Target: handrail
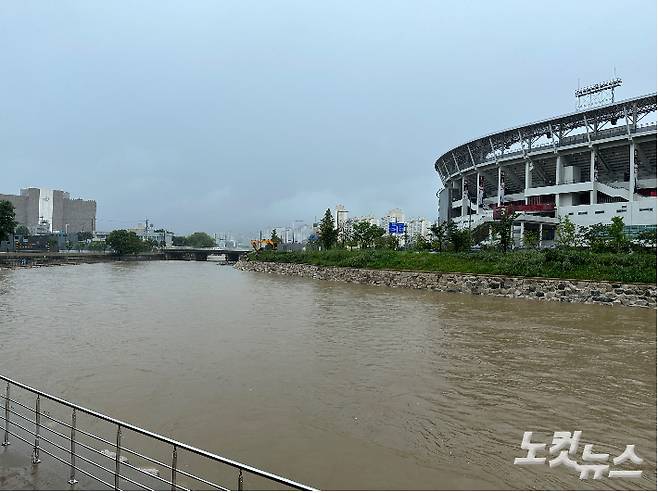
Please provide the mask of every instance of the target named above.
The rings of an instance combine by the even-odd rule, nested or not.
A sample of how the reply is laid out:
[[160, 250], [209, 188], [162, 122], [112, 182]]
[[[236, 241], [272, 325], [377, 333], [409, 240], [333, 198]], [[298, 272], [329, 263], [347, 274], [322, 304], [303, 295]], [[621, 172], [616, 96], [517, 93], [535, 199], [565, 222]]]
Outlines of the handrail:
[[[74, 458], [79, 456], [75, 454], [75, 444], [82, 444], [75, 440], [75, 431], [115, 447], [117, 468], [114, 475], [133, 483], [135, 482], [120, 475], [118, 471], [119, 463], [119, 452], [123, 451], [131, 453], [168, 468], [172, 473], [172, 482], [165, 481], [174, 488], [183, 488], [175, 483], [175, 472], [220, 489], [226, 489], [221, 486], [182, 470], [176, 467], [176, 458], [177, 450], [184, 450], [205, 458], [233, 467], [239, 471], [238, 484], [238, 490], [242, 488], [242, 475], [243, 471], [254, 475], [295, 489], [309, 491], [315, 490], [307, 485], [261, 470], [257, 468], [187, 444], [142, 428], [127, 422], [122, 421], [85, 407], [71, 402], [22, 383], [0, 374], [0, 379], [8, 384], [5, 395], [0, 395], [0, 400], [4, 401], [5, 427], [0, 426], [0, 430], [5, 430], [5, 446], [9, 444], [7, 435], [17, 436], [8, 430], [9, 424], [13, 424], [33, 435], [36, 439], [34, 451], [38, 452], [38, 443], [40, 427], [51, 432], [55, 431], [39, 424], [39, 420], [34, 421], [13, 411], [10, 413], [17, 415], [31, 423], [37, 426], [36, 433], [32, 432], [9, 420], [10, 409], [9, 402], [13, 402], [30, 411], [36, 412], [37, 417], [42, 416], [71, 429], [71, 463], [59, 458], [58, 459], [72, 467], [71, 482], [75, 482], [73, 468], [90, 475], [76, 467]], [[75, 427], [75, 416], [70, 425], [39, 411], [38, 401], [39, 397], [58, 403], [73, 410], [81, 412], [117, 426], [117, 443], [112, 442]], [[121, 429], [132, 431], [166, 444], [173, 446], [173, 461], [172, 466], [120, 446]], [[37, 408], [33, 409], [12, 399], [9, 395], [9, 385], [23, 389], [37, 396]], [[68, 440], [67, 436], [54, 432], [58, 435], [63, 436]], [[105, 481], [95, 478], [107, 485]], [[27, 441], [23, 438], [18, 436], [20, 440]], [[115, 480], [115, 490], [118, 484]]]

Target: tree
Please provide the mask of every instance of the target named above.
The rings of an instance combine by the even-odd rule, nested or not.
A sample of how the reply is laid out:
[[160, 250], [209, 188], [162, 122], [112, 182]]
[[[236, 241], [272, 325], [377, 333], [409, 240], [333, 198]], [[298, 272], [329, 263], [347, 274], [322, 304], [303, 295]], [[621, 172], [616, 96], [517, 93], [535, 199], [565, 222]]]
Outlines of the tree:
[[90, 240], [93, 238], [93, 234], [90, 232], [79, 232], [78, 234], [77, 232], [78, 240], [78, 241], [87, 242], [85, 241]]
[[523, 238], [523, 243], [524, 247], [533, 249], [537, 249], [539, 247], [540, 239], [538, 231], [528, 230], [530, 229], [524, 231]]
[[468, 229], [455, 230], [451, 235], [450, 240], [454, 250], [457, 252], [469, 251], [472, 244], [472, 238], [471, 231]]
[[589, 228], [581, 225], [576, 227], [575, 240], [575, 247], [582, 248], [587, 246], [586, 236]]
[[636, 239], [641, 247], [654, 250], [656, 249], [657, 239], [656, 230], [648, 231], [650, 230], [646, 230], [639, 233], [636, 237]]
[[611, 225], [608, 226], [609, 243], [612, 250], [616, 252], [624, 252], [630, 250], [630, 241], [624, 231], [624, 222], [622, 217], [618, 216], [614, 216], [611, 220]]
[[372, 248], [380, 237], [381, 238], [385, 233], [384, 229], [370, 223], [370, 222], [364, 220], [355, 223], [352, 227], [351, 243], [361, 249]]
[[441, 252], [448, 238], [448, 222], [445, 221], [440, 223], [434, 224], [429, 228], [432, 234], [432, 243], [431, 241], [432, 248]]
[[507, 208], [501, 208], [501, 212], [500, 219], [494, 222], [492, 226], [492, 232], [498, 236], [500, 247], [504, 254], [509, 250], [512, 244], [512, 230], [514, 221], [518, 214], [509, 211]]
[[572, 248], [576, 246], [577, 235], [575, 226], [568, 216], [562, 216], [559, 220], [556, 230], [556, 243], [559, 248]]
[[609, 247], [609, 240], [608, 242], [609, 231], [608, 227], [600, 223], [580, 228], [583, 243], [587, 246], [594, 252], [605, 252]]
[[105, 242], [103, 241], [95, 241], [90, 243], [87, 247], [89, 250], [94, 251], [105, 251], [107, 246]]
[[143, 249], [145, 250], [152, 251], [157, 247], [159, 246], [159, 242], [150, 238], [146, 238], [148, 239], [143, 240]]
[[186, 238], [185, 242], [187, 246], [191, 246], [197, 248], [207, 248], [216, 246], [215, 240], [211, 236], [204, 232], [195, 232]]
[[456, 225], [452, 219], [448, 219], [446, 223], [445, 231], [446, 237], [446, 239], [448, 243], [452, 243], [453, 236], [454, 236], [458, 229]]
[[276, 250], [279, 244], [282, 243], [282, 239], [277, 235], [276, 229], [273, 229], [271, 233], [271, 237], [270, 239], [272, 243], [272, 249]]
[[417, 251], [426, 251], [431, 249], [431, 244], [428, 239], [423, 236], [419, 233], [413, 236], [411, 243], [412, 248]]
[[338, 231], [334, 228], [333, 217], [330, 209], [327, 209], [322, 220], [321, 221], [319, 227], [319, 240], [321, 245], [323, 249], [327, 250], [332, 248], [336, 244]]
[[396, 235], [388, 234], [384, 234], [375, 240], [375, 248], [389, 250], [396, 250], [399, 246], [399, 239]]
[[48, 250], [49, 251], [53, 252], [57, 252], [59, 251], [58, 244], [58, 239], [54, 237], [52, 237], [47, 240]]
[[183, 236], [173, 236], [172, 239], [172, 245], [175, 246], [185, 246], [186, 240], [187, 239]]
[[14, 233], [17, 235], [27, 236], [30, 235], [29, 230], [26, 226], [22, 224], [18, 224], [15, 229]]
[[125, 230], [114, 230], [106, 237], [106, 242], [114, 251], [118, 255], [134, 254], [139, 253], [144, 250], [145, 246], [141, 239], [133, 231], [129, 232]]
[[15, 211], [14, 207], [12, 203], [8, 201], [0, 201], [0, 241], [9, 240], [15, 229], [17, 225], [15, 218]]

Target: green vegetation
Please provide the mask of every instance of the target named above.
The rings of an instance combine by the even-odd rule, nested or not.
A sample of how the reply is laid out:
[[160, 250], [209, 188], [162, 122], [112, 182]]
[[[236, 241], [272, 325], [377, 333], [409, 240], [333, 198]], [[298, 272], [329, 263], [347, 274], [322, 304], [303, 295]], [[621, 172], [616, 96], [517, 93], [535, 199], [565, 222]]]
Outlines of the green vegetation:
[[188, 246], [198, 248], [207, 248], [216, 246], [215, 240], [211, 236], [204, 232], [196, 232], [186, 237], [182, 236], [173, 236], [172, 241], [173, 246]]
[[9, 236], [12, 235], [17, 225], [15, 218], [15, 209], [12, 203], [8, 201], [0, 201], [0, 241], [9, 240]]
[[206, 248], [215, 246], [215, 240], [211, 236], [204, 232], [195, 232], [186, 238], [186, 246], [189, 246], [199, 248]]
[[505, 254], [511, 247], [513, 242], [512, 233], [514, 220], [515, 220], [518, 214], [511, 212], [509, 212], [507, 208], [503, 208], [501, 212], [501, 216], [499, 220], [493, 222], [492, 227], [492, 234], [498, 239], [498, 243], [501, 251]]
[[27, 236], [30, 235], [29, 230], [26, 226], [22, 224], [18, 224], [15, 229], [14, 233], [17, 235]]
[[[278, 246], [282, 241], [280, 237], [277, 234], [275, 229], [273, 229], [271, 233], [271, 237], [270, 239], [271, 243], [271, 249], [272, 249], [276, 250]], [[267, 245], [266, 248], [270, 246], [270, 245]]]
[[354, 250], [334, 249], [329, 251], [285, 252], [260, 251], [249, 254], [247, 259], [268, 262], [299, 263], [322, 266], [438, 272], [453, 272], [517, 276], [618, 281], [656, 283], [656, 254], [638, 252], [625, 254], [611, 253], [598, 253], [587, 250], [570, 249], [522, 250], [512, 251], [505, 254], [494, 251], [471, 252], [467, 253], [447, 252], [440, 253], [382, 250]]
[[357, 222], [345, 233], [345, 243], [349, 249], [337, 245], [337, 233], [330, 210], [327, 210], [319, 226], [318, 239], [308, 243], [305, 252], [258, 251], [250, 253], [246, 259], [268, 262], [299, 263], [322, 266], [437, 272], [451, 272], [516, 276], [656, 283], [656, 231], [646, 231], [633, 238], [626, 237], [623, 220], [619, 217], [612, 218], [612, 224], [577, 228], [568, 217], [561, 218], [556, 230], [556, 249], [539, 249], [540, 240], [538, 232], [528, 230], [524, 235], [525, 249], [512, 250], [513, 245], [512, 230], [516, 214], [503, 210], [500, 218], [491, 224], [492, 242], [482, 242], [480, 251], [472, 251], [471, 246], [489, 239], [489, 224], [472, 229], [458, 230], [451, 220], [431, 226], [431, 237], [414, 236], [405, 246], [403, 251], [399, 248], [397, 236], [386, 234], [384, 230], [365, 221]]
[[52, 237], [47, 240], [48, 251], [54, 252], [58, 252], [58, 242], [57, 238]]
[[529, 248], [535, 249], [539, 247], [540, 241], [539, 232], [530, 230], [526, 230], [523, 235], [523, 243], [524, 247]]
[[125, 230], [114, 230], [106, 237], [106, 244], [110, 246], [117, 255], [136, 254], [150, 249], [133, 231], [129, 232]]
[[321, 222], [319, 228], [319, 242], [321, 246], [324, 250], [328, 250], [335, 246], [338, 236], [338, 231], [334, 227], [333, 218], [330, 209], [327, 209]]
[[83, 242], [87, 242], [91, 240], [93, 238], [93, 234], [90, 232], [78, 232], [77, 235], [78, 241]]

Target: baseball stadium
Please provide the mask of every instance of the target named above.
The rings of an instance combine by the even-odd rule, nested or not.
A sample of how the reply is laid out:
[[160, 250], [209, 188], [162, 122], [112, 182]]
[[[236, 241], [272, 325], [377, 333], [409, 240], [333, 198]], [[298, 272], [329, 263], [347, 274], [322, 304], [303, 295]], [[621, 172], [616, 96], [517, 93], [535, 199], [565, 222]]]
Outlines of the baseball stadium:
[[551, 246], [555, 236], [555, 228], [561, 217], [568, 217], [577, 225], [609, 224], [614, 216], [622, 217], [628, 234], [632, 235], [643, 230], [656, 228], [656, 172], [657, 168], [656, 93], [614, 102], [614, 87], [622, 82], [618, 79], [575, 91], [578, 101], [588, 100], [604, 91], [612, 89], [612, 99], [603, 104], [585, 104], [576, 112], [492, 133], [475, 139], [447, 151], [436, 160], [435, 168], [444, 187], [436, 194], [439, 200], [439, 221], [453, 220], [458, 228], [474, 228], [498, 218], [503, 210], [515, 213], [514, 236], [518, 244], [527, 230], [538, 231], [542, 246]]

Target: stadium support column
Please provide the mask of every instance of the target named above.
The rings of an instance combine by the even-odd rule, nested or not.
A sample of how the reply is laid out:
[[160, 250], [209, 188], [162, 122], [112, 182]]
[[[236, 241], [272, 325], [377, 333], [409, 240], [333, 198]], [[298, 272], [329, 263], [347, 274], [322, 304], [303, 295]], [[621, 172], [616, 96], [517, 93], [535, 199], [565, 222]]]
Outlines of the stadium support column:
[[596, 151], [593, 146], [590, 152], [590, 181], [592, 184], [592, 189], [590, 192], [590, 204], [592, 205], [597, 203], [597, 199], [596, 176]]
[[525, 181], [524, 185], [525, 189], [524, 191], [525, 199], [525, 203], [528, 204], [528, 198], [526, 194], [528, 189], [531, 187], [531, 161], [526, 159], [525, 164]]
[[[561, 183], [563, 171], [563, 163], [562, 156], [558, 154], [556, 158], [556, 162], [555, 181], [556, 186], [559, 186]], [[560, 198], [560, 194], [556, 192], [554, 200], [555, 202], [556, 218], [559, 214]]]
[[525, 223], [526, 222], [522, 221], [520, 223], [520, 232], [519, 245], [523, 247], [525, 247], [526, 246], [524, 242], [525, 227]]
[[501, 175], [502, 171], [500, 165], [498, 168], [498, 179], [497, 198], [497, 206], [501, 206], [501, 196], [500, 192], [501, 184]]
[[481, 206], [480, 201], [480, 173], [481, 172], [477, 171], [476, 176], [476, 188], [475, 192], [476, 202], [476, 214], [480, 214], [480, 210]]
[[628, 198], [629, 202], [632, 202], [634, 197], [635, 185], [637, 178], [635, 172], [635, 142], [631, 140], [629, 147], [630, 154], [629, 157], [630, 166], [629, 167], [629, 187]]
[[462, 182], [461, 187], [462, 199], [461, 216], [463, 217], [467, 215], [468, 213], [466, 200], [464, 198], [464, 194], [466, 186], [465, 176], [463, 174], [462, 176]]

